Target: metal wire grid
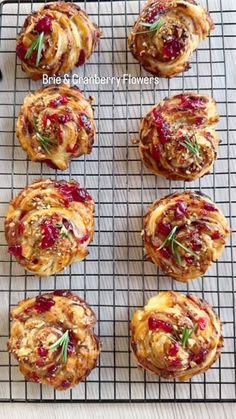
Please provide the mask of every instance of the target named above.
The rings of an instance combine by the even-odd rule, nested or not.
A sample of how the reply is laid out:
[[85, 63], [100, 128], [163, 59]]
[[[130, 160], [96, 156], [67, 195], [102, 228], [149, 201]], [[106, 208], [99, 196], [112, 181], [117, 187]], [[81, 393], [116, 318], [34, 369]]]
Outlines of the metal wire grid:
[[[98, 132], [96, 144], [90, 156], [72, 162], [69, 173], [58, 173], [44, 166], [27, 161], [15, 137], [15, 124], [19, 108], [27, 92], [40, 87], [41, 83], [28, 80], [15, 57], [15, 36], [29, 12], [38, 8], [42, 2], [6, 0], [0, 4], [1, 43], [0, 66], [4, 77], [0, 84], [0, 141], [1, 157], [0, 180], [1, 186], [1, 253], [0, 294], [1, 298], [0, 347], [0, 401], [63, 402], [131, 402], [156, 401], [165, 402], [236, 401], [235, 317], [234, 264], [235, 240], [233, 235], [220, 261], [216, 263], [205, 277], [186, 285], [172, 281], [160, 272], [150, 262], [145, 262], [141, 237], [142, 221], [148, 205], [156, 198], [176, 190], [195, 189], [205, 192], [220, 205], [235, 232], [236, 202], [234, 194], [236, 183], [234, 159], [236, 153], [234, 124], [235, 118], [235, 79], [233, 63], [235, 58], [235, 28], [236, 10], [233, 0], [207, 0], [206, 4], [216, 24], [216, 30], [209, 40], [204, 43], [193, 57], [192, 68], [189, 72], [170, 81], [160, 80], [159, 86], [151, 85], [88, 85], [82, 83], [80, 87], [88, 94], [95, 96], [95, 110]], [[86, 299], [96, 311], [98, 319], [97, 331], [103, 342], [103, 349], [99, 365], [86, 380], [73, 390], [61, 393], [44, 386], [24, 381], [15, 361], [7, 352], [6, 345], [10, 328], [9, 311], [19, 300], [55, 289], [70, 289]], [[9, 259], [4, 239], [3, 224], [9, 200], [34, 179], [41, 177], [76, 179], [91, 192], [97, 203], [96, 218], [96, 234], [87, 260], [50, 279], [39, 279], [23, 271], [14, 260]], [[215, 308], [224, 323], [225, 347], [220, 361], [205, 375], [194, 377], [189, 383], [169, 382], [140, 371], [136, 366], [129, 349], [129, 322], [135, 309], [142, 307], [147, 300], [159, 290], [173, 289], [194, 294], [207, 299]], [[136, 145], [131, 140], [137, 138], [140, 119], [151, 106], [162, 98], [185, 90], [198, 91], [213, 95], [218, 102], [221, 120], [218, 130], [222, 140], [219, 155], [212, 174], [195, 183], [187, 184], [166, 181], [149, 174], [141, 164]], [[134, 20], [144, 4], [136, 0], [122, 1], [79, 3], [102, 28], [104, 35], [97, 51], [85, 68], [77, 71], [79, 75], [118, 76], [127, 73], [138, 76], [146, 74], [134, 60], [127, 48], [127, 36]]]

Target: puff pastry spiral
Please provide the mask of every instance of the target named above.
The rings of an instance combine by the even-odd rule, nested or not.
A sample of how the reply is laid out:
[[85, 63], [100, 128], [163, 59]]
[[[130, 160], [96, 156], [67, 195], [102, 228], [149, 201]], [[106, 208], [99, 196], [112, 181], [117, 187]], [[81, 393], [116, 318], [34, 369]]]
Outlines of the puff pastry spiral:
[[186, 381], [195, 375], [207, 371], [219, 357], [224, 343], [221, 331], [221, 322], [209, 304], [205, 301], [201, 300], [194, 296], [188, 296], [172, 291], [167, 292], [161, 292], [156, 296], [150, 299], [148, 303], [143, 310], [138, 310], [134, 315], [131, 325], [132, 334], [131, 343], [132, 349], [138, 363], [141, 367], [156, 374], [161, 377], [171, 379], [178, 378], [182, 381]]
[[207, 96], [194, 93], [186, 93], [165, 99], [151, 109], [144, 118], [141, 124], [140, 133], [140, 152], [142, 160], [148, 169], [155, 174], [174, 180], [193, 181], [201, 177], [210, 172], [217, 155], [219, 140], [218, 136], [214, 129], [214, 125], [219, 121], [219, 117], [214, 100]]
[[213, 262], [219, 259], [224, 249], [226, 240], [230, 233], [229, 227], [225, 218], [218, 207], [207, 197], [191, 191], [181, 193], [175, 193], [154, 202], [145, 217], [144, 224], [144, 240], [146, 253], [148, 258], [161, 268], [163, 272], [181, 282], [183, 282], [200, 277], [209, 269]]
[[91, 153], [96, 133], [96, 128], [93, 115], [93, 110], [91, 106], [92, 99], [86, 100], [80, 90], [63, 84], [59, 86], [51, 85], [29, 94], [25, 97], [23, 105], [20, 111], [17, 123], [16, 132], [18, 138], [22, 146], [32, 161], [45, 162], [51, 167], [63, 170], [67, 169], [71, 158]]
[[99, 38], [101, 34], [96, 25], [91, 22], [87, 14], [78, 6], [73, 3], [57, 2], [45, 4], [42, 8], [28, 16], [17, 38], [16, 52], [19, 58], [22, 62], [22, 70], [26, 72], [29, 77], [34, 80], [38, 80], [45, 74], [51, 76], [69, 73], [74, 67], [83, 65], [90, 57], [94, 51]]
[[147, 71], [157, 76], [166, 77], [173, 77], [190, 68], [189, 61], [194, 50], [198, 47], [199, 43], [209, 36], [210, 32], [215, 28], [212, 20], [207, 11], [205, 10], [193, 0], [149, 0], [145, 6], [134, 26], [129, 38], [129, 46], [133, 55]]
[[94, 201], [87, 191], [74, 181], [69, 182], [63, 181], [39, 180], [27, 187], [17, 196], [11, 202], [8, 211], [5, 223], [5, 233], [8, 246], [8, 250], [25, 269], [39, 276], [49, 276], [59, 272], [74, 262], [84, 260], [88, 253], [87, 247], [93, 238], [94, 232]]
[[18, 361], [20, 370], [27, 380], [50, 385], [59, 390], [66, 390], [73, 387], [87, 377], [87, 376], [96, 365], [100, 351], [100, 342], [94, 334], [94, 328], [96, 321], [95, 315], [91, 308], [82, 300], [76, 295], [66, 291], [55, 291], [55, 292], [42, 295], [35, 298], [27, 299], [18, 303], [17, 307], [13, 309], [11, 313], [12, 321], [11, 334], [8, 343], [9, 350], [15, 357]]

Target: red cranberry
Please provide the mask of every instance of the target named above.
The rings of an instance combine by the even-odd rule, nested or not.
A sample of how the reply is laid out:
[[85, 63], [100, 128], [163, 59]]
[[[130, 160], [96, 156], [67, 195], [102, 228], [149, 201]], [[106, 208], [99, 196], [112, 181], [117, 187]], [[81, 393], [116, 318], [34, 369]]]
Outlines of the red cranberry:
[[44, 367], [47, 362], [45, 358], [41, 358], [37, 360], [35, 364], [39, 367]]
[[171, 357], [175, 357], [177, 354], [179, 350], [179, 346], [178, 343], [174, 343], [170, 346], [169, 350], [169, 354]]
[[54, 123], [58, 123], [59, 121], [59, 115], [55, 113], [54, 114], [46, 115], [45, 114], [45, 119], [44, 118], [43, 122], [45, 121], [46, 123], [47, 126], [47, 120], [48, 120]]
[[72, 148], [70, 145], [68, 147], [67, 145], [66, 152], [76, 155], [79, 149], [79, 145], [77, 142]]
[[208, 202], [204, 203], [204, 209], [207, 211], [212, 212], [216, 212], [219, 210], [213, 205], [215, 204], [207, 203]]
[[52, 30], [52, 20], [55, 19], [51, 16], [47, 15], [45, 16], [37, 22], [37, 26], [36, 24], [35, 29], [39, 32], [50, 33]]
[[182, 40], [174, 39], [172, 41], [166, 42], [163, 48], [163, 54], [169, 59], [175, 59], [180, 53], [183, 46], [183, 43], [180, 41]]
[[31, 65], [36, 65], [37, 57], [37, 52], [36, 50], [34, 51], [33, 52], [30, 58], [28, 58], [28, 63]]
[[164, 247], [159, 251], [162, 257], [163, 255], [163, 258], [168, 259], [169, 259], [173, 256], [172, 255], [169, 249], [165, 247]]
[[218, 240], [222, 237], [221, 236], [220, 232], [216, 231], [212, 234], [211, 238], [214, 240]]
[[153, 114], [158, 132], [159, 135], [159, 139], [162, 144], [164, 144], [170, 140], [170, 134], [169, 125], [166, 123], [164, 118], [162, 114], [159, 109], [154, 109]]
[[48, 350], [46, 348], [40, 347], [39, 346], [37, 353], [38, 351], [38, 355], [41, 357], [46, 357], [48, 354]]
[[38, 296], [36, 299], [34, 306], [37, 312], [40, 313], [44, 313], [50, 310], [53, 305], [54, 307], [55, 301], [49, 298], [46, 298], [43, 296]]
[[180, 359], [176, 358], [177, 359], [172, 360], [169, 365], [170, 368], [173, 369], [180, 369], [182, 366], [182, 361]]
[[193, 252], [194, 251], [200, 251], [202, 247], [202, 244], [200, 240], [196, 238], [194, 238], [191, 242]]
[[172, 229], [171, 225], [170, 224], [160, 223], [157, 226], [157, 232], [165, 236], [168, 236], [170, 233]]
[[69, 231], [73, 231], [73, 227], [70, 221], [66, 219], [63, 218], [62, 223], [67, 230]]
[[201, 350], [197, 353], [191, 355], [190, 360], [195, 362], [196, 364], [200, 364], [204, 362], [209, 351], [207, 349], [203, 349]]
[[21, 258], [22, 256], [22, 246], [20, 245], [12, 245], [14, 246], [9, 246], [8, 250], [9, 254], [15, 257], [16, 258]]
[[63, 380], [65, 381], [62, 381], [61, 386], [65, 389], [69, 388], [71, 385], [71, 381], [67, 380]]
[[22, 42], [18, 44], [16, 48], [16, 51], [17, 55], [22, 62], [25, 58], [26, 52], [27, 54], [27, 49], [25, 45], [24, 46], [23, 42]]
[[55, 169], [56, 171], [57, 167], [51, 160], [47, 159], [44, 161], [47, 165], [47, 166], [51, 168], [51, 169]]
[[72, 119], [71, 115], [67, 114], [65, 115], [60, 115], [58, 118], [59, 123], [64, 124], [65, 124], [71, 121]]
[[53, 247], [55, 243], [58, 239], [60, 234], [59, 229], [55, 226], [54, 225], [51, 220], [47, 220], [41, 225], [41, 229], [43, 234], [43, 237], [41, 243], [41, 248], [43, 249], [47, 249]]
[[173, 332], [173, 328], [171, 324], [165, 321], [157, 319], [158, 318], [153, 317], [149, 317], [148, 322], [149, 330], [155, 331], [158, 330], [162, 330], [166, 332], [167, 333], [171, 333]]
[[69, 331], [69, 336], [68, 351], [68, 355], [72, 356], [76, 351], [77, 342], [77, 338], [74, 332], [72, 331], [73, 330]]
[[77, 67], [78, 65], [78, 67], [83, 65], [85, 62], [86, 58], [86, 54], [84, 49], [81, 49], [78, 61], [76, 65]]
[[66, 105], [68, 102], [68, 98], [65, 96], [59, 96], [59, 97], [53, 100], [49, 103], [49, 106], [52, 108], [56, 108], [61, 105]]
[[201, 125], [205, 122], [205, 118], [201, 117], [197, 117], [195, 120], [195, 124], [197, 125]]
[[177, 219], [181, 219], [185, 217], [187, 213], [187, 204], [181, 201], [182, 202], [177, 202], [175, 211], [175, 215]]
[[63, 184], [58, 184], [59, 190], [61, 194], [65, 199], [65, 196], [67, 200], [71, 202], [73, 201], [80, 202], [85, 202], [90, 201], [93, 199], [92, 198], [89, 194], [86, 189], [80, 187], [79, 185], [66, 183], [65, 184], [61, 183]]
[[81, 244], [82, 244], [86, 242], [87, 242], [90, 237], [90, 233], [88, 231], [83, 235], [85, 236], [82, 236], [79, 240], [78, 238], [78, 243]]
[[205, 107], [205, 102], [204, 104], [203, 99], [198, 97], [181, 95], [180, 98], [182, 107], [187, 110], [187, 109], [192, 110], [197, 109], [201, 109]]
[[161, 155], [161, 151], [159, 146], [158, 144], [154, 144], [152, 147], [151, 155], [154, 159], [154, 160], [158, 161], [159, 160]]
[[53, 366], [49, 367], [47, 371], [49, 375], [54, 376], [55, 376], [58, 369], [58, 365], [54, 365], [56, 364], [52, 365]]
[[207, 318], [201, 317], [200, 319], [199, 317], [197, 324], [198, 322], [198, 326], [200, 330], [205, 330], [207, 326], [208, 320]]
[[155, 4], [155, 7], [152, 9], [150, 11], [147, 15], [145, 21], [149, 23], [153, 23], [158, 19], [158, 15], [163, 13], [168, 10], [168, 7], [165, 5], [159, 4]]
[[85, 129], [88, 134], [91, 131], [92, 127], [91, 122], [87, 115], [85, 113], [81, 113], [79, 119], [79, 125], [80, 127]]
[[193, 265], [194, 263], [194, 257], [192, 256], [188, 257], [185, 257], [185, 260], [188, 265]]
[[66, 297], [69, 293], [69, 291], [63, 290], [56, 290], [52, 293], [56, 296], [65, 296]]
[[25, 231], [25, 226], [23, 222], [19, 222], [18, 227], [18, 233], [19, 235], [23, 235]]
[[40, 381], [39, 376], [35, 373], [33, 372], [29, 374], [27, 378], [28, 378], [29, 381], [38, 382]]

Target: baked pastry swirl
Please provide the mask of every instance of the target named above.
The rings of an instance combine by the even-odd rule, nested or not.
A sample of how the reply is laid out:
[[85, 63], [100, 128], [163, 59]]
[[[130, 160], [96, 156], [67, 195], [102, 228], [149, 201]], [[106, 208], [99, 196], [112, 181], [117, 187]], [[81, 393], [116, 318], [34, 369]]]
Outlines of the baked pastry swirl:
[[18, 361], [20, 370], [27, 380], [50, 385], [59, 390], [66, 390], [73, 387], [86, 378], [96, 365], [99, 355], [101, 347], [98, 339], [94, 334], [94, 327], [96, 323], [96, 319], [95, 314], [89, 306], [81, 299], [76, 295], [66, 291], [54, 291], [54, 292], [21, 301], [11, 312], [12, 324], [10, 338], [8, 342], [9, 351], [13, 354]]
[[18, 117], [16, 131], [17, 136], [23, 148], [27, 153], [31, 160], [41, 162], [45, 162], [51, 167], [63, 170], [67, 169], [71, 158], [91, 153], [96, 133], [96, 128], [93, 115], [93, 110], [91, 104], [93, 99], [86, 100], [82, 93], [79, 89], [62, 84], [61, 86], [52, 85], [28, 94], [25, 98]]
[[129, 46], [133, 55], [147, 71], [157, 76], [166, 77], [173, 77], [190, 68], [189, 61], [194, 50], [198, 47], [199, 43], [206, 39], [214, 28], [214, 23], [206, 10], [204, 9], [193, 0], [148, 0], [138, 19], [135, 23], [129, 38]]
[[207, 197], [195, 192], [189, 191], [181, 193], [174, 193], [154, 202], [145, 217], [144, 222], [144, 241], [147, 258], [152, 261], [161, 268], [163, 272], [181, 282], [186, 282], [189, 280], [197, 278], [205, 274], [215, 260], [219, 259], [224, 249], [226, 240], [230, 233], [230, 229], [224, 216], [216, 205]]
[[161, 377], [171, 379], [177, 378], [185, 382], [195, 375], [207, 371], [216, 361], [219, 358], [224, 342], [221, 332], [221, 321], [208, 303], [194, 296], [188, 296], [172, 291], [166, 292], [161, 292], [156, 296], [150, 299], [148, 303], [143, 310], [139, 310], [135, 312], [131, 325], [132, 336], [131, 339], [131, 347], [138, 363], [141, 367], [156, 374]]
[[74, 67], [83, 65], [90, 57], [93, 53], [101, 34], [96, 25], [91, 22], [87, 14], [78, 6], [73, 3], [59, 2], [54, 2], [45, 5], [37, 11], [28, 16], [17, 38], [16, 51], [19, 58], [22, 62], [22, 70], [26, 72], [31, 79], [36, 80], [41, 79], [43, 74], [50, 76], [61, 75], [70, 72]]
[[11, 201], [5, 221], [5, 233], [9, 251], [25, 269], [39, 276], [49, 276], [57, 273], [74, 262], [84, 260], [88, 253], [87, 247], [93, 239], [94, 231], [94, 201], [87, 191], [74, 181], [68, 182], [64, 181], [38, 180], [27, 187], [17, 196]]
[[193, 93], [186, 93], [165, 99], [151, 109], [144, 118], [141, 124], [140, 133], [140, 154], [143, 161], [147, 168], [155, 174], [174, 180], [193, 181], [201, 177], [210, 172], [217, 157], [219, 138], [214, 129], [214, 125], [219, 121], [219, 117], [214, 99], [204, 95]]

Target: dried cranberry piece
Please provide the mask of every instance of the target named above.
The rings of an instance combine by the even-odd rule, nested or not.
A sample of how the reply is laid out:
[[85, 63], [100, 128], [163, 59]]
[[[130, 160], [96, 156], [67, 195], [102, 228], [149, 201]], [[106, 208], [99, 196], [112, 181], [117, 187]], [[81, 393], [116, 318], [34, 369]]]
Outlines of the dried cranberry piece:
[[27, 49], [25, 45], [24, 46], [23, 42], [22, 42], [18, 44], [16, 48], [16, 51], [17, 55], [22, 62], [25, 58], [26, 52], [27, 54]]
[[62, 381], [61, 386], [65, 389], [69, 388], [71, 385], [71, 381], [67, 380], [63, 380], [65, 381]]
[[208, 319], [204, 317], [200, 317], [202, 318], [199, 318], [197, 322], [198, 324], [199, 329], [201, 330], [205, 330], [207, 326], [208, 320]]
[[71, 121], [72, 119], [71, 115], [67, 114], [65, 115], [60, 115], [58, 118], [59, 123], [64, 124], [65, 124]]
[[85, 129], [88, 134], [91, 131], [92, 127], [91, 122], [87, 115], [85, 113], [81, 113], [79, 119], [79, 125], [80, 127]]
[[173, 256], [172, 255], [169, 249], [165, 247], [164, 247], [161, 249], [160, 250], [161, 257], [162, 256], [164, 257], [162, 258], [169, 259]]
[[195, 120], [195, 124], [197, 125], [201, 125], [205, 122], [205, 118], [201, 117], [197, 117]]
[[181, 359], [175, 358], [177, 359], [172, 360], [169, 365], [170, 368], [173, 369], [180, 369], [182, 367], [182, 363]]
[[152, 149], [151, 154], [154, 159], [155, 160], [159, 160], [161, 155], [161, 151], [159, 146], [158, 144], [154, 144], [152, 147]]
[[[59, 122], [59, 115], [55, 113], [53, 114], [49, 114], [51, 115], [47, 114], [45, 117], [45, 120], [48, 120], [52, 122], [57, 123]], [[46, 124], [47, 126], [47, 123]]]
[[171, 224], [159, 223], [157, 226], [157, 232], [165, 236], [168, 236], [170, 233], [172, 229]]
[[216, 212], [219, 210], [213, 205], [215, 204], [207, 203], [208, 202], [204, 203], [204, 207], [203, 208], [207, 211], [212, 212]]
[[185, 217], [187, 213], [187, 204], [184, 202], [181, 201], [177, 202], [175, 211], [175, 215], [177, 219], [181, 219]]
[[182, 40], [174, 39], [172, 41], [166, 42], [163, 48], [163, 55], [170, 59], [175, 59], [180, 53], [183, 46], [183, 43], [180, 41]]
[[66, 105], [68, 102], [68, 98], [65, 96], [59, 96], [59, 97], [51, 101], [50, 100], [49, 106], [52, 108], [56, 108], [61, 105]]
[[192, 256], [188, 257], [187, 255], [185, 258], [186, 263], [189, 265], [193, 265], [194, 263], [194, 257]]
[[39, 347], [37, 351], [39, 356], [42, 357], [46, 357], [48, 355], [48, 351], [47, 349], [43, 347]]
[[19, 222], [18, 227], [18, 233], [19, 235], [23, 235], [25, 231], [25, 226], [23, 222]]
[[49, 375], [54, 376], [55, 376], [57, 371], [58, 371], [59, 366], [55, 364], [53, 365], [50, 367], [49, 367], [47, 371]]
[[213, 233], [211, 237], [213, 240], [217, 240], [221, 238], [221, 233], [217, 231]]
[[41, 243], [41, 248], [43, 249], [47, 249], [53, 247], [55, 243], [58, 239], [60, 234], [59, 229], [53, 224], [51, 220], [47, 220], [41, 225], [41, 229], [43, 234], [43, 237]]
[[169, 125], [166, 123], [164, 118], [162, 114], [159, 109], [155, 109], [153, 112], [154, 120], [155, 118], [156, 127], [158, 131], [160, 143], [164, 144], [170, 140], [170, 134]]
[[37, 382], [41, 381], [40, 380], [39, 376], [35, 373], [33, 372], [34, 373], [30, 373], [27, 378], [28, 378], [29, 381]]
[[204, 104], [203, 99], [198, 97], [181, 95], [180, 98], [182, 107], [187, 110], [187, 109], [191, 110], [196, 109], [201, 109], [205, 107], [205, 102]]
[[177, 342], [176, 344], [175, 342], [170, 346], [169, 351], [170, 352], [168, 352], [171, 357], [175, 357], [177, 354], [179, 350], [179, 346]]
[[151, 316], [150, 318], [149, 316], [148, 322], [149, 330], [155, 331], [158, 330], [162, 330], [166, 332], [167, 333], [171, 333], [173, 332], [173, 328], [171, 324], [165, 321], [157, 319], [157, 318]]
[[28, 63], [31, 65], [36, 65], [37, 56], [37, 52], [36, 50], [34, 51], [33, 52], [30, 58], [28, 58]]
[[157, 19], [159, 14], [161, 14], [168, 10], [168, 7], [166, 5], [160, 4], [156, 4], [155, 2], [155, 7], [152, 9], [150, 9], [150, 12], [149, 12], [145, 21], [149, 23], [154, 23]]
[[46, 163], [48, 167], [53, 169], [57, 170], [58, 168], [51, 160], [47, 159], [44, 161]]
[[84, 49], [81, 49], [78, 61], [76, 65], [77, 67], [82, 66], [85, 62], [86, 58], [86, 54]]
[[69, 293], [69, 291], [63, 290], [55, 290], [53, 293], [54, 295], [59, 296], [67, 296]]
[[88, 231], [83, 235], [85, 236], [82, 236], [79, 240], [78, 238], [78, 243], [81, 244], [86, 243], [84, 242], [88, 242], [87, 241], [90, 237], [90, 233]]
[[53, 305], [54, 307], [55, 301], [49, 298], [45, 298], [44, 296], [39, 296], [35, 298], [37, 299], [36, 300], [34, 305], [35, 309], [38, 313], [44, 313], [50, 310]]
[[68, 355], [73, 355], [76, 351], [77, 342], [77, 338], [75, 334], [71, 329], [69, 332], [69, 336], [68, 351]]
[[79, 187], [81, 186], [74, 184], [59, 184], [59, 190], [62, 196], [71, 202], [71, 201], [82, 202], [90, 201], [93, 199], [92, 198], [89, 194], [86, 189], [82, 188]]
[[194, 238], [191, 242], [193, 252], [194, 251], [200, 251], [202, 247], [202, 243], [201, 243], [200, 239]]
[[39, 32], [50, 33], [52, 30], [52, 21], [55, 19], [51, 16], [47, 15], [45, 16], [37, 22], [37, 26], [36, 24], [35, 29]]
[[206, 349], [202, 349], [198, 352], [199, 353], [191, 354], [190, 359], [192, 361], [196, 363], [196, 364], [200, 364], [204, 362], [209, 351]]
[[14, 246], [9, 246], [8, 250], [9, 254], [15, 257], [16, 258], [21, 258], [22, 256], [22, 246], [20, 245], [12, 245]]

